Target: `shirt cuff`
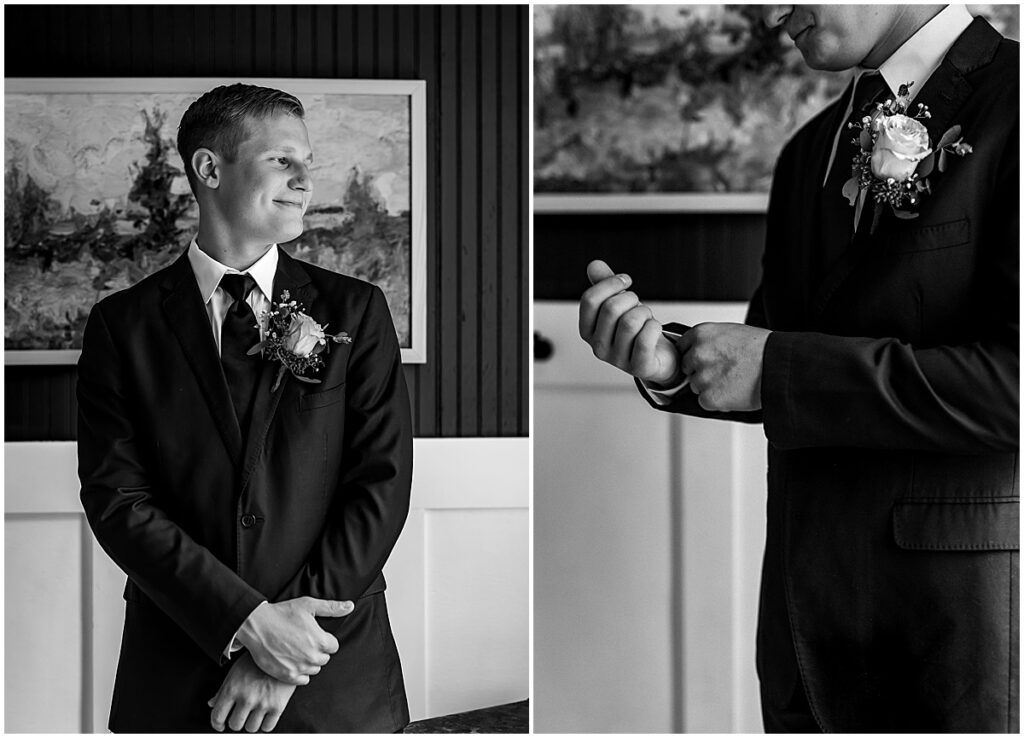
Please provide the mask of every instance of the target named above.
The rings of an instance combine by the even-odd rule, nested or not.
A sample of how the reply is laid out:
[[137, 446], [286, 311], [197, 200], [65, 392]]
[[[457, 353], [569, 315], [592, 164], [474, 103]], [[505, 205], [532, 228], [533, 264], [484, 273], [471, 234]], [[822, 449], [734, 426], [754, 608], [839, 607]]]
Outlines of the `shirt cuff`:
[[660, 406], [665, 406], [671, 404], [673, 398], [688, 385], [688, 378], [685, 378], [675, 386], [667, 389], [657, 390], [649, 387], [643, 380], [639, 380], [642, 389], [646, 395], [651, 401]]
[[237, 643], [237, 638], [242, 628], [252, 615], [256, 610], [269, 603], [265, 599], [254, 609], [235, 633], [223, 653], [226, 659], [230, 659], [231, 655], [243, 649], [243, 646]]

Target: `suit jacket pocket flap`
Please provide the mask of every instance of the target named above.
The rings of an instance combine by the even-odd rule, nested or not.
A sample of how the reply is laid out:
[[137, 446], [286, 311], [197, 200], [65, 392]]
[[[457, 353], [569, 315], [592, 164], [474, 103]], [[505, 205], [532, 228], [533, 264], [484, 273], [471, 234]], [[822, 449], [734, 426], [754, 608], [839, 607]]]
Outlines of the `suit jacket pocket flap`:
[[321, 407], [335, 403], [343, 399], [345, 383], [342, 383], [334, 387], [317, 392], [308, 393], [299, 397], [299, 408], [303, 411]]
[[1019, 503], [1017, 497], [994, 500], [898, 500], [893, 509], [894, 536], [896, 544], [903, 549], [940, 551], [1001, 550], [1019, 550]]
[[907, 231], [902, 231], [890, 235], [885, 246], [886, 251], [894, 253], [905, 253], [938, 250], [963, 245], [970, 242], [971, 232], [969, 219], [965, 218], [958, 220], [913, 228]]

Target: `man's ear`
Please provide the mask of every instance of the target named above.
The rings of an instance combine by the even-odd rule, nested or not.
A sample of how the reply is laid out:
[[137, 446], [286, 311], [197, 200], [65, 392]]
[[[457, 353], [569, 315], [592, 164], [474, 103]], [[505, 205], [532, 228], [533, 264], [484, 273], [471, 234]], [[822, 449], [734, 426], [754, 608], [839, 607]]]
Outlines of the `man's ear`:
[[213, 152], [206, 148], [199, 148], [192, 154], [191, 164], [197, 183], [202, 186], [212, 189], [218, 188], [221, 174], [221, 165], [219, 157]]

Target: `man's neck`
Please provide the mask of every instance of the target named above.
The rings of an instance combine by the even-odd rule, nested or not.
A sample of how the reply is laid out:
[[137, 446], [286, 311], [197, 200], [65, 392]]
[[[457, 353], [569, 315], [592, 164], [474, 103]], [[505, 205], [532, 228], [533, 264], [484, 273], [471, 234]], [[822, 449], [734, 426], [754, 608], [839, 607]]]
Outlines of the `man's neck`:
[[265, 255], [274, 244], [267, 244], [255, 242], [246, 242], [233, 236], [226, 229], [214, 227], [201, 218], [196, 239], [197, 246], [209, 256], [224, 265], [240, 271], [245, 271]]
[[946, 6], [938, 5], [900, 5], [898, 13], [889, 32], [863, 61], [862, 66], [869, 69], [876, 69], [920, 29], [939, 13]]

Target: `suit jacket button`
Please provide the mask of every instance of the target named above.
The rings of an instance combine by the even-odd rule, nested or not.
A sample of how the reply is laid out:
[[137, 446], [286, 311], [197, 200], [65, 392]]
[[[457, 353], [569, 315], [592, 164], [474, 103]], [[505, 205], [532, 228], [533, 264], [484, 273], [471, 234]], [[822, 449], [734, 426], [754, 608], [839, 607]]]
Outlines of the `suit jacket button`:
[[254, 526], [256, 522], [256, 517], [251, 514], [246, 514], [241, 517], [241, 525], [245, 528], [250, 528]]

